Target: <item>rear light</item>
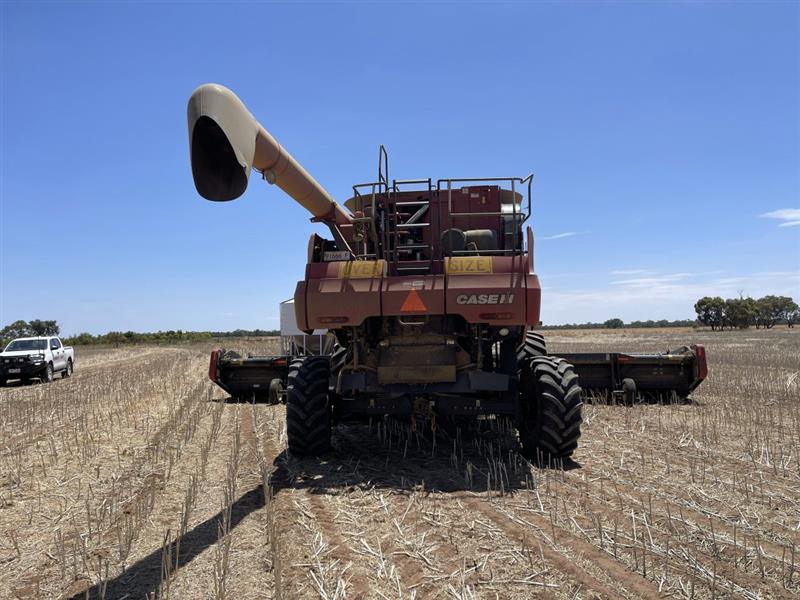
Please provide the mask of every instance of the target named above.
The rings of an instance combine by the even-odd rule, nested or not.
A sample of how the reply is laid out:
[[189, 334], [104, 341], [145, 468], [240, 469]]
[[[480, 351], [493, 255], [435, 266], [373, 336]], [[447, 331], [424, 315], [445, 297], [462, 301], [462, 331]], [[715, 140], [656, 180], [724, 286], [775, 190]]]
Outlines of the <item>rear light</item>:
[[276, 359], [273, 363], [275, 365], [281, 366], [285, 366], [287, 364], [287, 360], [284, 358], [278, 358], [280, 359]]
[[321, 317], [318, 319], [318, 323], [325, 324], [346, 323], [350, 318], [343, 316], [334, 316], [332, 317]]
[[480, 313], [479, 318], [483, 320], [505, 320], [513, 318], [514, 314], [510, 312], [497, 312], [493, 313]]
[[702, 381], [707, 377], [708, 373], [708, 368], [706, 359], [706, 355], [704, 345], [700, 344], [697, 344], [692, 347], [695, 353], [697, 364], [697, 376], [698, 380]]

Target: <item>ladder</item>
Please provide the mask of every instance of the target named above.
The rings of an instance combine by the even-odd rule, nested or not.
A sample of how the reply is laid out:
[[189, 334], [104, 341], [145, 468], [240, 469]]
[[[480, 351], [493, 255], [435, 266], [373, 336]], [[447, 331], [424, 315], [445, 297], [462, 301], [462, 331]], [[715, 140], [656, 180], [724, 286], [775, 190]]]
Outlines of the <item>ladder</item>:
[[[389, 214], [389, 256], [393, 270], [397, 275], [428, 274], [432, 272], [433, 266], [432, 221], [431, 200], [433, 191], [432, 180], [430, 178], [413, 180], [394, 180], [389, 190], [390, 203], [392, 210]], [[420, 190], [425, 196], [414, 200], [400, 200], [400, 185], [426, 184], [427, 192]], [[428, 242], [423, 241], [424, 231], [428, 233]]]

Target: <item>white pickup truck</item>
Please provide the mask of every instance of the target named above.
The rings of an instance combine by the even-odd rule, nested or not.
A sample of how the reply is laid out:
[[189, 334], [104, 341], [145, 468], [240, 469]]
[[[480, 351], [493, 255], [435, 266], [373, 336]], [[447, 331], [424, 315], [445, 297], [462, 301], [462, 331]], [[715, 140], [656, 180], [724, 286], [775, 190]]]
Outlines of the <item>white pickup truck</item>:
[[57, 336], [18, 338], [11, 341], [0, 355], [0, 385], [5, 385], [8, 380], [18, 379], [25, 383], [33, 379], [40, 379], [43, 383], [52, 382], [55, 372], [60, 372], [62, 378], [71, 377], [74, 367], [74, 352], [72, 346], [64, 346]]

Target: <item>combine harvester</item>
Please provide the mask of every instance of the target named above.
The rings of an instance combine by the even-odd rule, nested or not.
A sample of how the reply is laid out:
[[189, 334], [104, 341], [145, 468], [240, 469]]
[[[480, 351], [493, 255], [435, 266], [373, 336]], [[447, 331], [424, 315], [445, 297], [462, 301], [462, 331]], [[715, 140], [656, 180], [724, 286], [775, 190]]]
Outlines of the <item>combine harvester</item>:
[[[510, 416], [517, 428], [524, 453], [542, 459], [566, 459], [576, 450], [581, 429], [582, 386], [631, 400], [639, 391], [685, 397], [706, 375], [705, 353], [700, 345], [665, 354], [576, 354], [548, 356], [543, 337], [530, 330], [540, 324], [541, 287], [534, 268], [532, 231], [530, 225], [532, 176], [502, 178], [389, 180], [387, 153], [380, 148], [377, 181], [353, 186], [353, 196], [341, 207], [251, 115], [237, 96], [222, 85], [206, 84], [194, 91], [187, 107], [192, 172], [197, 192], [210, 201], [230, 201], [244, 194], [252, 168], [310, 212], [313, 222], [326, 224], [332, 239], [312, 234], [308, 242], [306, 276], [296, 286], [294, 305], [297, 327], [307, 333], [327, 328], [337, 341], [330, 354], [273, 357], [291, 363], [285, 372], [288, 446], [294, 454], [318, 455], [329, 451], [332, 425], [340, 421], [387, 415], [428, 420], [434, 428], [438, 417]], [[235, 395], [231, 380], [252, 367], [246, 360], [225, 363], [212, 354], [212, 378]], [[278, 371], [263, 370], [260, 386], [282, 377]]]

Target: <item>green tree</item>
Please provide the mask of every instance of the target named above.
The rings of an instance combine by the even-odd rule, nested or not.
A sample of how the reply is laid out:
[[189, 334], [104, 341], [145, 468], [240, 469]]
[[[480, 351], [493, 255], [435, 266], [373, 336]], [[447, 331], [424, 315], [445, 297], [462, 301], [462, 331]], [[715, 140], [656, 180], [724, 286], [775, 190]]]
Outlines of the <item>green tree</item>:
[[731, 328], [744, 329], [755, 323], [758, 310], [756, 301], [748, 297], [749, 298], [727, 299], [724, 305], [724, 324]]
[[23, 320], [18, 320], [0, 330], [0, 339], [2, 342], [3, 348], [9, 342], [15, 338], [32, 336], [32, 334], [29, 323]]
[[31, 320], [28, 324], [32, 336], [54, 336], [59, 334], [60, 330], [56, 320], [43, 320], [35, 319], [37, 320]]
[[778, 314], [777, 320], [781, 321], [785, 321], [790, 328], [793, 327], [795, 321], [800, 320], [800, 308], [796, 302], [791, 297], [779, 296], [776, 301], [776, 310]]
[[756, 300], [756, 315], [755, 322], [757, 329], [762, 327], [769, 329], [773, 327], [780, 316], [779, 301], [778, 297], [773, 295], [769, 295]]
[[724, 324], [725, 308], [725, 301], [720, 297], [703, 297], [697, 301], [694, 307], [700, 323], [711, 327], [712, 331], [718, 329], [722, 329]]
[[97, 338], [91, 334], [86, 332], [84, 332], [63, 341], [68, 345], [86, 345], [93, 344], [97, 343]]
[[605, 321], [603, 325], [606, 328], [612, 329], [616, 329], [624, 327], [624, 323], [621, 319], [617, 318], [612, 318]]
[[125, 342], [125, 337], [123, 333], [118, 331], [111, 331], [104, 336], [107, 343], [112, 344], [116, 347]]
[[800, 321], [800, 308], [799, 308], [787, 314], [786, 318], [788, 327], [793, 329], [794, 323]]

